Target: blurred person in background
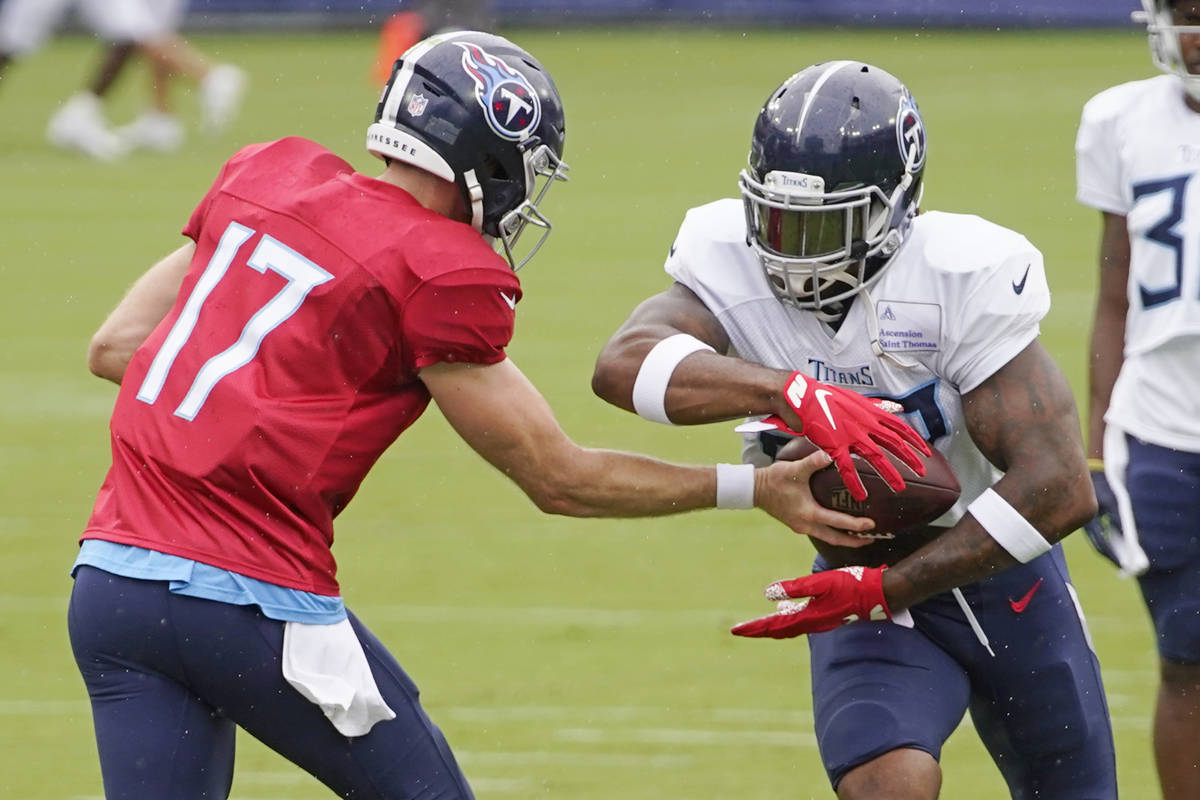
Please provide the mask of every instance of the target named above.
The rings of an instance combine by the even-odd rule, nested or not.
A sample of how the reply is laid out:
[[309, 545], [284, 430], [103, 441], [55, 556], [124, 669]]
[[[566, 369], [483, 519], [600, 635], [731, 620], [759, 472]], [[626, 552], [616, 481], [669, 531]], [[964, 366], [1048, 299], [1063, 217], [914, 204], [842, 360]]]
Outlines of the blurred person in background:
[[[227, 798], [233, 777], [235, 728], [239, 726], [346, 798], [469, 798], [473, 795], [443, 736], [421, 707], [418, 689], [386, 647], [343, 605], [332, 552], [333, 524], [378, 458], [434, 401], [457, 434], [547, 512], [572, 516], [645, 517], [705, 508], [762, 508], [794, 530], [849, 545], [870, 522], [820, 508], [808, 490], [808, 476], [832, 460], [823, 454], [766, 467], [673, 465], [636, 454], [580, 447], [567, 437], [541, 394], [506, 355], [522, 290], [515, 271], [538, 251], [551, 226], [540, 207], [550, 186], [565, 179], [563, 110], [556, 86], [533, 55], [499, 36], [470, 32], [432, 37], [411, 48], [395, 66], [367, 132], [367, 149], [387, 165], [375, 179], [315, 143], [296, 137], [245, 147], [226, 163], [182, 230], [190, 241], [141, 276], [94, 336], [88, 355], [92, 372], [121, 385], [110, 424], [113, 461], [82, 537], [69, 612], [69, 639], [90, 696], [106, 798]], [[794, 423], [840, 458], [839, 468], [852, 470], [850, 450], [883, 460], [881, 445], [913, 463], [924, 441], [898, 418], [852, 392], [832, 388], [797, 409]]]
[[[689, 210], [664, 262], [673, 285], [640, 303], [598, 356], [593, 387], [608, 402], [660, 422], [697, 424], [772, 412], [759, 385], [774, 380], [823, 380], [894, 402], [949, 462], [963, 489], [956, 505], [931, 524], [852, 551], [813, 538], [818, 553], [812, 575], [768, 586], [778, 612], [734, 627], [735, 635], [784, 639], [809, 633], [815, 736], [831, 784], [841, 800], [932, 800], [940, 795], [942, 747], [967, 713], [1015, 799], [1116, 800], [1115, 751], [1098, 663], [1059, 543], [1095, 512], [1075, 402], [1068, 381], [1039, 340], [1040, 322], [1051, 306], [1042, 255], [1024, 236], [973, 215], [921, 210], [927, 134], [916, 102], [905, 85], [884, 70], [858, 61], [830, 61], [801, 70], [771, 92], [754, 125], [747, 167], [738, 178], [742, 199], [724, 199]], [[641, 384], [659, 349], [691, 340], [693, 353], [677, 365], [653, 409]], [[744, 426], [743, 460], [770, 464], [784, 441], [778, 425], [752, 419]], [[769, 654], [784, 669], [803, 655], [789, 646]]]
[[1098, 295], [1091, 337], [1088, 449], [1091, 474], [1100, 506], [1098, 516], [1084, 527], [1092, 544], [1126, 575], [1136, 576], [1156, 635], [1160, 680], [1153, 730], [1156, 764], [1164, 797], [1170, 800], [1200, 799], [1200, 0], [1143, 0], [1153, 62], [1167, 74], [1117, 85], [1096, 95], [1084, 106], [1076, 142], [1077, 200], [1101, 212]]
[[[145, 148], [168, 152], [178, 149], [184, 141], [183, 126], [172, 112], [168, 89], [173, 75], [188, 77], [198, 88], [204, 130], [214, 134], [222, 132], [236, 115], [246, 83], [244, 72], [229, 64], [212, 64], [176, 32], [186, 10], [186, 0], [5, 0], [0, 6], [0, 71], [12, 61], [36, 51], [74, 8], [82, 22], [107, 44], [103, 60], [86, 88], [71, 96], [49, 120], [46, 136], [53, 145], [102, 160], [116, 160], [134, 149]], [[104, 100], [135, 53], [141, 53], [147, 60], [153, 77], [150, 106], [128, 125], [114, 130], [104, 113]]]
[[223, 133], [234, 120], [240, 108], [247, 82], [245, 71], [230, 64], [213, 63], [176, 31], [187, 5], [179, 0], [143, 0], [149, 7], [160, 3], [159, 12], [170, 23], [161, 27], [159, 33], [142, 41], [139, 49], [148, 61], [151, 72], [151, 105], [130, 123], [118, 129], [117, 133], [129, 149], [147, 149], [172, 153], [182, 145], [185, 137], [183, 126], [174, 112], [171, 91], [177, 77], [183, 77], [197, 88], [201, 115], [200, 123], [203, 133], [212, 137]]
[[113, 160], [125, 154], [127, 148], [108, 123], [103, 108], [104, 100], [137, 51], [137, 44], [127, 18], [121, 14], [109, 14], [102, 2], [82, 2], [78, 0], [3, 0], [0, 4], [0, 72], [6, 71], [11, 63], [27, 56], [39, 49], [72, 9], [77, 6], [81, 21], [106, 42], [103, 58], [84, 89], [74, 95], [56, 115], [47, 130], [47, 137], [53, 144], [102, 160]]

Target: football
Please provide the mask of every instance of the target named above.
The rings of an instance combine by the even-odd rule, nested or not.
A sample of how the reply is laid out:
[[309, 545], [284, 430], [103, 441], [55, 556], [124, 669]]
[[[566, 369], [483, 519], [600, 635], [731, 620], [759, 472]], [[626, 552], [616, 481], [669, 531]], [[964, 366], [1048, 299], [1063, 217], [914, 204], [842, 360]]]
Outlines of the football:
[[[925, 526], [950, 509], [960, 496], [960, 485], [948, 462], [935, 448], [930, 456], [920, 456], [926, 469], [925, 476], [919, 476], [910, 468], [890, 453], [883, 451], [905, 481], [906, 487], [902, 492], [896, 493], [867, 461], [856, 455], [852, 458], [869, 496], [860, 502], [852, 498], [835, 466], [831, 465], [814, 473], [809, 482], [815, 501], [828, 508], [857, 516], [870, 517], [875, 523], [875, 529], [862, 535], [874, 539], [889, 539], [908, 530]], [[807, 438], [799, 436], [784, 444], [776, 454], [776, 460], [800, 460], [815, 451], [816, 447]]]

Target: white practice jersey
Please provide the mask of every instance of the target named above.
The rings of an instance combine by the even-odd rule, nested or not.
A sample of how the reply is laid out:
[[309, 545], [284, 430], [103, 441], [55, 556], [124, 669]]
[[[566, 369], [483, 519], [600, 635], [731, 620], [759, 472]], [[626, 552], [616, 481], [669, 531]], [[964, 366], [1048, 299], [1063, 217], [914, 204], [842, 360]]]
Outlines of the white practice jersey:
[[1105, 419], [1109, 423], [1155, 445], [1200, 452], [1200, 115], [1186, 107], [1179, 77], [1164, 75], [1113, 87], [1093, 97], [1084, 108], [1076, 142], [1077, 198], [1082, 204], [1126, 217], [1131, 249], [1124, 361]]
[[[1002, 477], [975, 446], [965, 426], [961, 399], [1034, 341], [1050, 304], [1042, 256], [1023, 236], [974, 216], [932, 212], [915, 217], [906, 242], [870, 288], [870, 297], [860, 293], [836, 334], [813, 315], [780, 302], [771, 291], [757, 256], [745, 241], [745, 220], [741, 200], [727, 199], [693, 209], [686, 216], [665, 267], [669, 275], [698, 295], [722, 324], [738, 357], [771, 367], [798, 370], [818, 380], [874, 397], [888, 397], [904, 405], [905, 419], [947, 457], [963, 489], [957, 505], [933, 524], [945, 526], [955, 523], [972, 500]], [[756, 464], [765, 459], [754, 435], [748, 435], [742, 459]], [[868, 313], [876, 316], [883, 357], [873, 353]]]

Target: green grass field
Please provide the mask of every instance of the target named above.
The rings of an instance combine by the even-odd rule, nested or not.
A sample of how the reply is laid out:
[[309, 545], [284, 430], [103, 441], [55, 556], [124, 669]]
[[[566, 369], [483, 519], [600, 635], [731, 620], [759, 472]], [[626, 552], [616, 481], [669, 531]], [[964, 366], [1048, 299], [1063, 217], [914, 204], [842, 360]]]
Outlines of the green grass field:
[[[340, 522], [336, 551], [347, 601], [392, 649], [423, 690], [425, 705], [445, 731], [481, 798], [831, 798], [813, 740], [806, 643], [734, 640], [729, 624], [767, 610], [760, 588], [773, 579], [807, 573], [811, 547], [755, 512], [712, 512], [651, 521], [578, 521], [546, 517], [464, 445], [432, 409], [382, 460]], [[595, 353], [637, 301], [667, 285], [660, 265], [685, 208], [735, 192], [754, 116], [769, 92], [788, 74], [816, 60], [862, 58], [896, 73], [915, 91], [929, 130], [926, 208], [974, 212], [1021, 231], [1043, 250], [1055, 299], [1043, 336], [1081, 396], [1086, 381], [1085, 343], [1092, 303], [1099, 215], [1074, 204], [1073, 137], [1081, 105], [1104, 86], [1152, 74], [1143, 36], [1132, 32], [994, 33], [883, 31], [507, 31], [540, 58], [557, 78], [567, 109], [572, 180], [548, 204], [557, 231], [534, 264], [521, 272], [526, 294], [511, 355], [547, 395], [568, 432], [585, 444], [640, 449], [669, 459], [705, 462], [737, 458], [731, 425], [675, 430], [646, 423], [596, 400], [588, 385]], [[92, 65], [98, 52], [88, 40], [66, 38], [8, 72], [0, 86], [0, 252], [3, 310], [0, 320], [0, 533], [7, 577], [0, 597], [0, 795], [27, 800], [98, 798], [101, 792], [86, 697], [65, 637], [67, 570], [108, 459], [106, 422], [115, 389], [86, 373], [87, 338], [129, 285], [154, 259], [182, 243], [178, 231], [224, 159], [239, 145], [295, 133], [322, 142], [370, 173], [380, 168], [361, 146], [378, 92], [366, 78], [376, 42], [366, 33], [197, 36], [199, 47], [246, 67], [253, 81], [244, 113], [229, 136], [216, 142], [193, 138], [182, 153], [101, 165], [53, 151], [41, 137], [45, 121]], [[1065, 545], [1101, 660], [1115, 723], [1122, 797], [1133, 800], [1157, 797], [1149, 736], [1155, 665], [1151, 636], [1134, 584], [1121, 580], [1075, 535]], [[244, 736], [233, 791], [238, 800], [329, 798], [321, 785]], [[1007, 791], [966, 721], [944, 751], [944, 798], [1000, 799]], [[111, 116], [127, 121], [144, 95], [140, 75], [121, 85]], [[181, 113], [195, 121], [195, 98], [178, 92]]]

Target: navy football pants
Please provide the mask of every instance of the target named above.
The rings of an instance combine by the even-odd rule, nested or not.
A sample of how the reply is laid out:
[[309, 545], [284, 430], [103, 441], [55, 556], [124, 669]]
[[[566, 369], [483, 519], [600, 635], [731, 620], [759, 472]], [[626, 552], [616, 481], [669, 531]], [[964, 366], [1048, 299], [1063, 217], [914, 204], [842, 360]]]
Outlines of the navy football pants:
[[417, 687], [378, 640], [352, 614], [350, 620], [362, 645], [380, 691], [397, 718], [376, 724], [366, 736], [350, 739], [340, 735], [317, 707], [298, 693], [282, 676], [281, 659], [284, 624], [264, 617], [258, 609], [171, 594], [165, 582], [130, 579], [85, 566], [78, 569], [67, 617], [72, 648], [90, 695], [106, 799], [111, 800], [227, 798], [233, 778], [235, 725], [243, 729], [320, 780], [342, 798], [456, 800], [474, 798], [439, 729], [428, 718], [419, 704]]
[[1159, 653], [1164, 660], [1188, 664], [1200, 664], [1200, 526], [1200, 453], [1173, 450], [1148, 443], [1127, 435], [1128, 464], [1124, 480], [1132, 502], [1140, 542], [1150, 561], [1150, 568], [1138, 581], [1155, 629]]
[[915, 630], [891, 622], [855, 623], [808, 637], [811, 652], [816, 735], [829, 778], [835, 786], [849, 770], [899, 746], [918, 749], [940, 758], [941, 747], [969, 710], [977, 732], [1003, 775], [1014, 800], [1114, 800], [1117, 796], [1113, 736], [1098, 665], [1068, 586], [1069, 576], [1060, 546], [1049, 553], [961, 590], [990, 641], [994, 656], [983, 647], [950, 592], [937, 595], [911, 608]]

